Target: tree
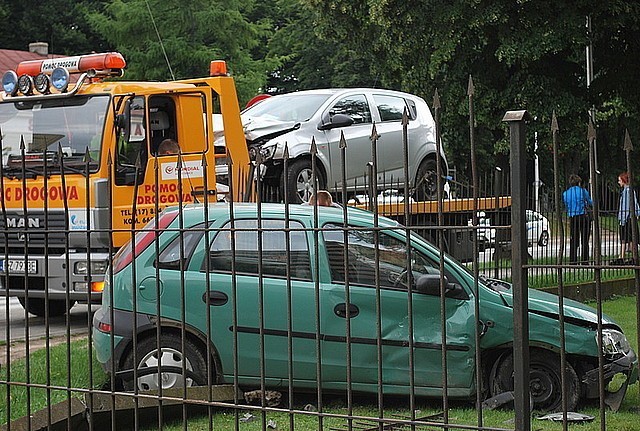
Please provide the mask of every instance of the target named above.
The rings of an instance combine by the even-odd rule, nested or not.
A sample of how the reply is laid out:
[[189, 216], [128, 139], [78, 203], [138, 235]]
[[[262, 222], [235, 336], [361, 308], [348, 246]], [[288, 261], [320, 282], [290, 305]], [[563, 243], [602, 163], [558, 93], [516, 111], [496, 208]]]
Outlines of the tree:
[[[544, 3], [527, 0], [518, 2], [486, 0], [440, 2], [432, 0], [409, 2], [398, 0], [374, 0], [348, 3], [335, 0], [302, 0], [317, 13], [318, 30], [325, 38], [345, 41], [371, 63], [373, 72], [384, 86], [420, 94], [430, 103], [435, 89], [439, 89], [443, 104], [443, 136], [449, 150], [450, 160], [459, 170], [470, 174], [466, 90], [469, 75], [473, 76], [476, 87], [477, 134], [481, 170], [494, 166], [494, 153], [503, 153], [508, 149], [506, 130], [500, 120], [507, 109], [527, 109], [537, 120], [529, 126], [538, 133], [543, 149], [550, 145], [550, 126], [552, 111], [556, 112], [560, 121], [563, 162], [567, 170], [586, 170], [588, 166], [586, 138], [587, 110], [593, 104], [599, 113], [600, 151], [609, 153], [610, 133], [618, 137], [622, 132], [606, 113], [616, 110], [615, 117], [632, 117], [638, 123], [638, 82], [631, 76], [638, 67], [637, 42], [640, 5], [616, 0], [602, 4], [587, 1]], [[589, 92], [586, 85], [585, 48], [589, 39], [584, 25], [587, 14], [591, 14], [595, 30], [591, 36], [596, 50], [606, 61], [601, 63]], [[539, 155], [548, 161], [542, 165], [552, 167], [550, 152], [541, 151]], [[546, 170], [547, 183], [552, 183], [551, 170]], [[623, 154], [619, 149], [616, 153], [619, 160]]]
[[270, 93], [282, 93], [302, 89], [336, 87], [376, 86], [376, 80], [369, 63], [348, 41], [331, 35], [327, 36], [317, 31], [317, 24], [320, 20], [321, 10], [314, 9], [299, 0], [272, 0], [274, 5], [271, 9], [274, 31], [268, 45], [268, 55], [278, 61], [279, 67], [270, 74], [268, 88]]
[[102, 12], [89, 14], [89, 20], [95, 30], [106, 37], [109, 43], [124, 54], [128, 61], [127, 76], [133, 79], [148, 80], [168, 80], [203, 76], [207, 74], [209, 62], [216, 59], [226, 60], [229, 68], [236, 80], [240, 101], [246, 101], [262, 89], [266, 82], [266, 71], [274, 67], [265, 59], [254, 59], [250, 53], [258, 44], [263, 33], [268, 30], [262, 23], [251, 23], [245, 17], [252, 11], [254, 1], [224, 0], [196, 0], [188, 2], [173, 0], [113, 0]]
[[49, 53], [75, 55], [103, 49], [106, 45], [102, 36], [90, 28], [85, 18], [87, 12], [99, 9], [105, 4], [107, 0], [55, 0], [43, 1], [25, 0], [19, 1], [0, 1], [0, 17], [4, 24], [0, 29], [0, 38], [4, 49], [27, 50], [29, 43], [38, 41], [49, 43]]

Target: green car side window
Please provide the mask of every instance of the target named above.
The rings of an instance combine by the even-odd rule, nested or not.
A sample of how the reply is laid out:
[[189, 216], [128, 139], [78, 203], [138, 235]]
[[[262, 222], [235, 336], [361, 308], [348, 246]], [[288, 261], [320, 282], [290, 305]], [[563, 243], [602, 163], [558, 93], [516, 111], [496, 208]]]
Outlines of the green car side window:
[[[286, 277], [288, 272], [292, 279], [311, 280], [311, 269], [308, 242], [302, 224], [296, 221], [289, 221], [289, 229], [287, 233], [284, 220], [274, 220], [262, 219], [259, 230], [258, 220], [252, 219], [246, 220], [236, 220], [233, 229], [229, 221], [217, 234], [212, 242], [209, 254], [209, 271], [214, 272], [235, 273], [247, 275], [257, 275], [261, 273], [266, 277]], [[287, 259], [287, 237], [289, 246], [289, 256]]]
[[[355, 226], [347, 228], [347, 241], [345, 246], [344, 226], [332, 224], [326, 224], [323, 228], [323, 236], [333, 283], [344, 283], [346, 274], [350, 284], [355, 284], [376, 287], [376, 248], [379, 261], [377, 276], [381, 287], [406, 289], [408, 285], [408, 279], [407, 260], [408, 250], [406, 242], [380, 230], [377, 236], [374, 231], [360, 228]], [[416, 279], [425, 274], [439, 274], [439, 266], [437, 262], [429, 259], [413, 247], [411, 247], [411, 272], [414, 287]], [[448, 281], [455, 282], [455, 278]]]
[[202, 237], [204, 232], [203, 228], [204, 224], [192, 227], [190, 231], [185, 231], [175, 237], [168, 246], [163, 249], [155, 263], [157, 267], [161, 269], [181, 270], [181, 262], [183, 262], [182, 270], [185, 270], [188, 264], [188, 260], [191, 256], [196, 246]]

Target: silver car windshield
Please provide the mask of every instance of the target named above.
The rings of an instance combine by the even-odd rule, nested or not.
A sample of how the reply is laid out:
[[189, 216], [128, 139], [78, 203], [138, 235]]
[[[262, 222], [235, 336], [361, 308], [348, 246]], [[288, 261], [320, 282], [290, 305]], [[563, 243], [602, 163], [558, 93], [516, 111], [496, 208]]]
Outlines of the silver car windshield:
[[329, 94], [299, 94], [294, 93], [290, 94], [280, 95], [265, 99], [249, 108], [242, 113], [243, 119], [258, 117], [286, 122], [301, 122], [308, 121], [313, 115], [331, 95]]
[[78, 97], [71, 98], [16, 102], [12, 103], [0, 103], [0, 129], [2, 133], [2, 162], [5, 167], [13, 160], [22, 159], [21, 142], [24, 142], [25, 157], [31, 166], [37, 163], [35, 159], [45, 153], [57, 154], [60, 146], [62, 150], [62, 157], [66, 160], [82, 161], [88, 148], [92, 161], [98, 161], [99, 157], [106, 115], [110, 98], [106, 96]]

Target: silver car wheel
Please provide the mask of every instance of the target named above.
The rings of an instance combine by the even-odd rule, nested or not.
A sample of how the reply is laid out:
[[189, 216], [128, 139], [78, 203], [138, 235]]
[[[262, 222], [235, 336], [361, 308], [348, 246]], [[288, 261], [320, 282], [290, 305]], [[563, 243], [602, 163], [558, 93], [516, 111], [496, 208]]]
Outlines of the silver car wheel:
[[298, 174], [296, 180], [296, 187], [297, 193], [302, 202], [308, 202], [313, 192], [313, 175], [311, 169], [302, 169]]

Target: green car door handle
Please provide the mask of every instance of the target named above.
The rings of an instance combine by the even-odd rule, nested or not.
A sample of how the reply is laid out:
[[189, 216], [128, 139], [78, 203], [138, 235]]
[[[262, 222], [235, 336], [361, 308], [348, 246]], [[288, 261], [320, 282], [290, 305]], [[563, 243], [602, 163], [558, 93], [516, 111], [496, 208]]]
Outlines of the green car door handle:
[[228, 295], [223, 292], [214, 290], [214, 291], [205, 292], [202, 298], [203, 302], [211, 306], [220, 306], [225, 305], [228, 301]]
[[[339, 317], [343, 318], [347, 318], [347, 304], [345, 303], [339, 303], [341, 304], [337, 304], [334, 308], [334, 314]], [[359, 313], [359, 309], [356, 305], [352, 304], [349, 304], [349, 318], [351, 318], [356, 317]]]

